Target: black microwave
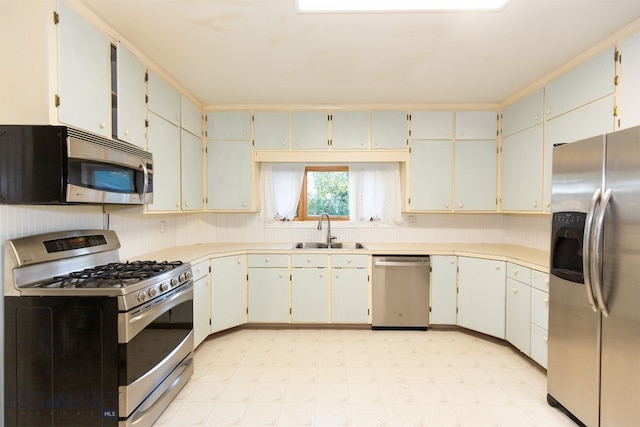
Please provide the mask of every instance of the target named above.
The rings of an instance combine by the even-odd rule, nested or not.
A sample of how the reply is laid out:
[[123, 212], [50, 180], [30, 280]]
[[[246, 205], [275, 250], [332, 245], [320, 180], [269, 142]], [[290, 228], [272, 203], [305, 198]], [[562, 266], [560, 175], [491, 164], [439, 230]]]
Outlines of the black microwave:
[[153, 202], [153, 161], [152, 154], [128, 143], [109, 139], [66, 126], [30, 125], [0, 125], [0, 204], [147, 204]]

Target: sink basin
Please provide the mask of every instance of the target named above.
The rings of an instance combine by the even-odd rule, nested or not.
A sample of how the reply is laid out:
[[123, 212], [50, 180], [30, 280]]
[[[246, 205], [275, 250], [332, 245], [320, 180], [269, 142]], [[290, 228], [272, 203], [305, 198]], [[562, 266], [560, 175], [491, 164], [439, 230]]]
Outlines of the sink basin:
[[360, 249], [367, 249], [362, 243], [356, 242], [340, 242], [332, 243], [330, 248], [328, 246], [326, 243], [312, 242], [299, 242], [294, 245], [293, 249], [343, 249], [347, 250]]

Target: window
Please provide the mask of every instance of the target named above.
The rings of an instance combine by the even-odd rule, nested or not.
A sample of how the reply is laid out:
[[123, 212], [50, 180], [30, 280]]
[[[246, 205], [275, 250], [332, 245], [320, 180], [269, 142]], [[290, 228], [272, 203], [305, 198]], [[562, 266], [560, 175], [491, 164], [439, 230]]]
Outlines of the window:
[[328, 213], [332, 219], [343, 220], [349, 220], [349, 170], [348, 166], [306, 166], [304, 175], [298, 208], [297, 220], [301, 221], [318, 219], [321, 214]]

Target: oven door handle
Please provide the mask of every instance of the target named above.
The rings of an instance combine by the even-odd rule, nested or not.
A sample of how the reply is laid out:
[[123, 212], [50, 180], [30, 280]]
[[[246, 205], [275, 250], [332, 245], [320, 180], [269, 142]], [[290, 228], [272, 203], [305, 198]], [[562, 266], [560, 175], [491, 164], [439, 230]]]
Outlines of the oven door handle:
[[127, 343], [137, 335], [141, 331], [163, 313], [172, 308], [180, 304], [193, 299], [193, 283], [190, 282], [177, 292], [165, 298], [161, 298], [152, 301], [149, 305], [143, 306], [140, 310], [136, 310], [131, 313], [120, 313], [118, 321], [118, 339], [119, 343]]

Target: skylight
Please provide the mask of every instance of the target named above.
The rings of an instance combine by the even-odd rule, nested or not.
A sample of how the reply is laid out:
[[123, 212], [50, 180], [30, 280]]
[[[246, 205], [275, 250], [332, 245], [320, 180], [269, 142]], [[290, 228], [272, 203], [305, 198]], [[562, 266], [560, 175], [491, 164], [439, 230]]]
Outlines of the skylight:
[[502, 9], [509, 0], [295, 0], [298, 12], [413, 12], [448, 11], [496, 11]]

